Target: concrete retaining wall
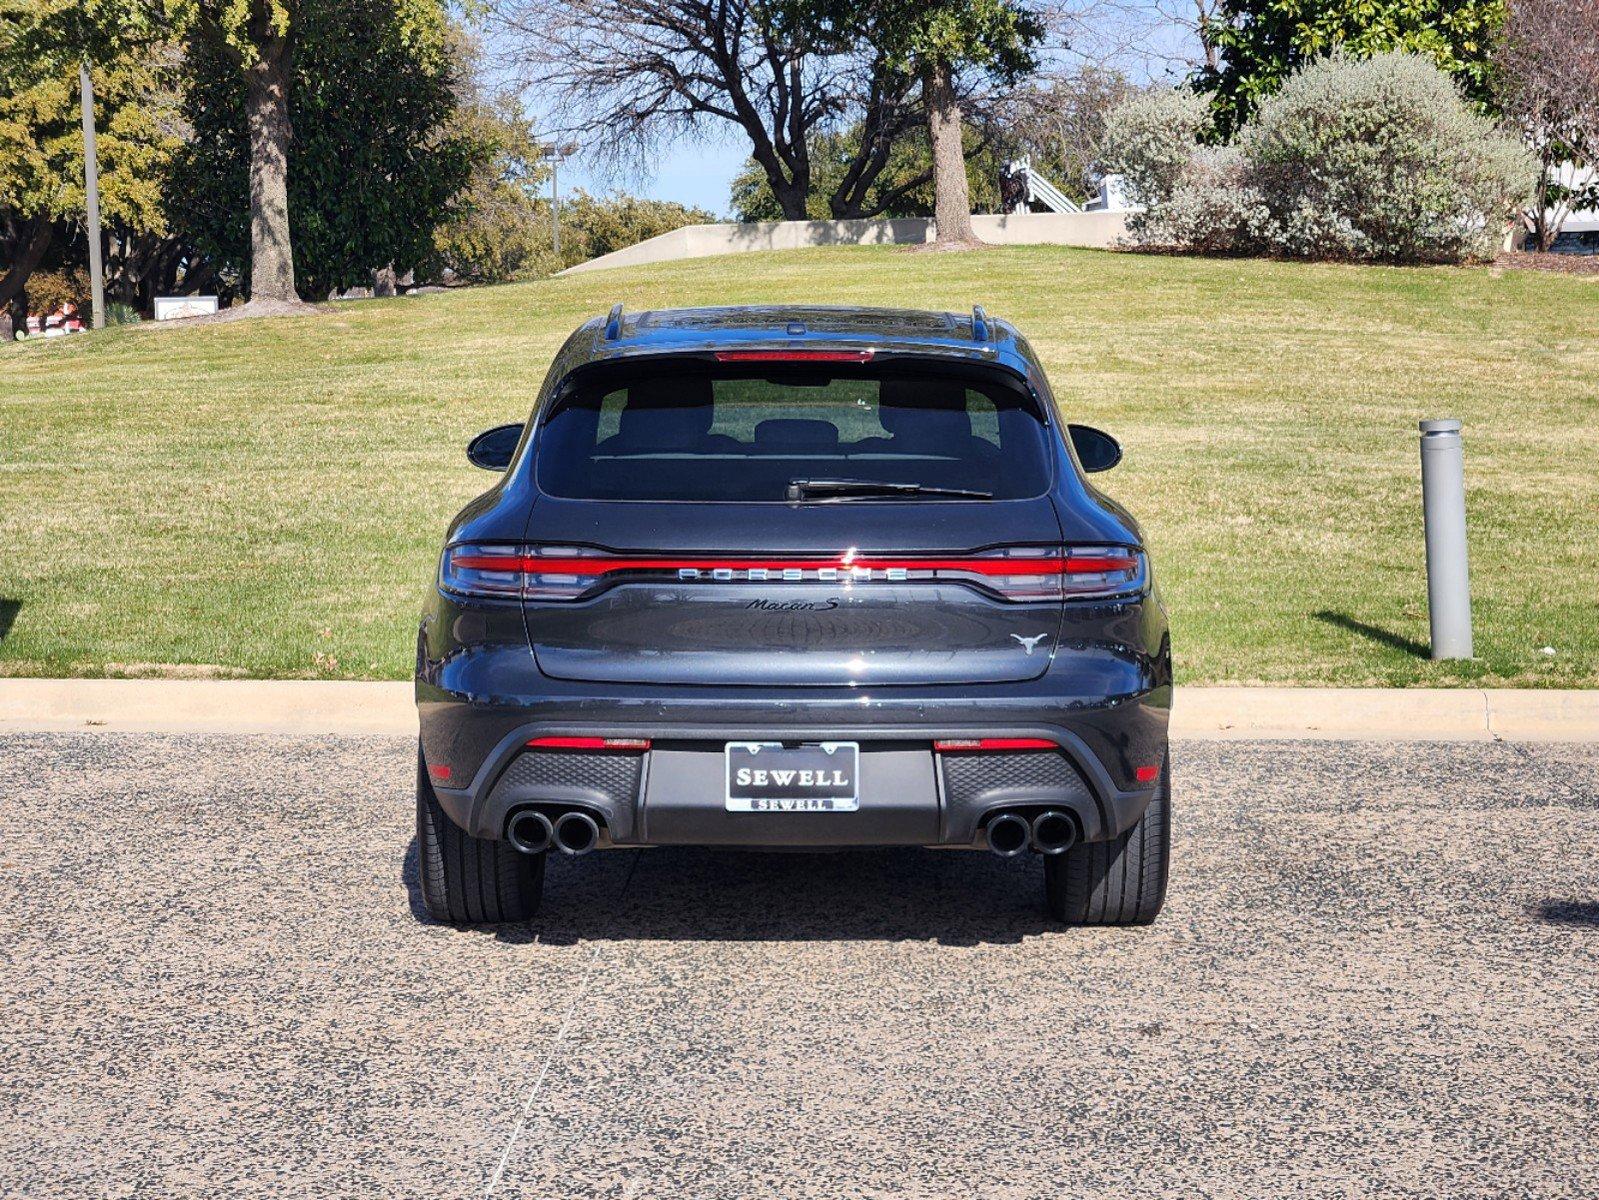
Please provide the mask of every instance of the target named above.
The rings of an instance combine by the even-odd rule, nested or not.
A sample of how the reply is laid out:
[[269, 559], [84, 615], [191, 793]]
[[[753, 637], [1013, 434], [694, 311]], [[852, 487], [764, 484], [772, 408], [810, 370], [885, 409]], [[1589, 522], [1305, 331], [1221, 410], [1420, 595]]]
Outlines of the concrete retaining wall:
[[[796, 221], [743, 224], [709, 224], [688, 226], [568, 268], [564, 275], [661, 262], [748, 252], [785, 250], [836, 245], [917, 244], [932, 240], [933, 222], [927, 217], [868, 221]], [[1081, 213], [1049, 213], [1010, 215], [975, 215], [972, 222], [980, 239], [995, 244], [1051, 244], [1101, 248], [1112, 246], [1126, 233], [1126, 213], [1098, 211]]]

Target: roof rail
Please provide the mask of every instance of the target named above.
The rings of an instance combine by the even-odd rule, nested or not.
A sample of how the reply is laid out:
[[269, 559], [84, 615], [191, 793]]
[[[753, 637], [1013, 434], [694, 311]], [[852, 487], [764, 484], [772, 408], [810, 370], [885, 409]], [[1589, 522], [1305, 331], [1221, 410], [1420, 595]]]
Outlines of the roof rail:
[[608, 341], [615, 341], [619, 339], [621, 328], [623, 308], [623, 304], [619, 301], [610, 310], [604, 329], [604, 339]]
[[974, 341], [985, 344], [989, 339], [989, 327], [985, 309], [980, 305], [974, 305], [972, 311], [972, 336]]

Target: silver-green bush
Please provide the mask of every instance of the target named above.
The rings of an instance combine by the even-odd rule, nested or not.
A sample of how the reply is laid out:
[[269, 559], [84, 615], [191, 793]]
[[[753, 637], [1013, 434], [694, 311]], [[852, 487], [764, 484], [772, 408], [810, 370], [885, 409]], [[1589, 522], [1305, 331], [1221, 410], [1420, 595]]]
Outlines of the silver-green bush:
[[1142, 245], [1227, 253], [1267, 253], [1299, 257], [1406, 262], [1456, 261], [1490, 253], [1503, 232], [1505, 217], [1524, 197], [1532, 170], [1525, 149], [1469, 108], [1449, 78], [1422, 56], [1396, 52], [1358, 61], [1336, 55], [1305, 65], [1273, 96], [1263, 100], [1233, 146], [1219, 149], [1198, 145], [1206, 126], [1194, 124], [1191, 101], [1177, 92], [1110, 119], [1115, 138], [1106, 166], [1126, 172], [1147, 211], [1129, 222], [1133, 237]]
[[1168, 88], [1137, 93], [1107, 114], [1104, 148], [1107, 169], [1124, 175], [1130, 195], [1140, 204], [1152, 209], [1164, 204], [1178, 187], [1198, 142], [1212, 129], [1209, 105], [1205, 98], [1190, 90]]
[[1243, 156], [1272, 216], [1265, 239], [1281, 253], [1304, 256], [1401, 261], [1454, 261], [1491, 252], [1502, 235], [1506, 215], [1523, 196], [1532, 173], [1524, 149], [1467, 106], [1452, 81], [1429, 60], [1410, 53], [1391, 53], [1360, 61], [1335, 56], [1306, 64], [1275, 95], [1263, 100], [1239, 139]]
[[1165, 200], [1129, 219], [1129, 229], [1142, 244], [1207, 253], [1237, 253], [1270, 252], [1268, 236], [1272, 217], [1238, 147], [1230, 145], [1219, 147], [1194, 147]]

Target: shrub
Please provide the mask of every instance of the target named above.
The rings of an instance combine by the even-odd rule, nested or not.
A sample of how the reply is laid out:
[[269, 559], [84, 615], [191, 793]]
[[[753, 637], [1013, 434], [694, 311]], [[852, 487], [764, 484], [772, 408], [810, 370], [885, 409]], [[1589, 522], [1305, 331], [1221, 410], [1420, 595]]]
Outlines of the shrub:
[[1359, 62], [1338, 56], [1312, 62], [1292, 76], [1279, 93], [1262, 101], [1239, 139], [1251, 175], [1272, 213], [1270, 240], [1282, 254], [1401, 261], [1453, 261], [1490, 252], [1502, 233], [1502, 219], [1522, 197], [1533, 174], [1524, 149], [1469, 109], [1453, 82], [1430, 61], [1413, 53], [1390, 53]]
[[35, 314], [53, 314], [69, 304], [76, 306], [86, 317], [89, 311], [91, 286], [87, 273], [78, 267], [56, 271], [35, 272], [27, 281], [28, 308]]
[[1198, 143], [1212, 129], [1208, 101], [1188, 88], [1173, 89], [1156, 89], [1136, 94], [1113, 109], [1107, 116], [1103, 156], [1106, 170], [1124, 175], [1130, 195], [1140, 204], [1154, 209], [1168, 200], [1177, 189]]
[[1130, 226], [1146, 245], [1211, 253], [1239, 253], [1269, 249], [1262, 232], [1270, 227], [1270, 214], [1260, 190], [1252, 183], [1244, 157], [1236, 147], [1195, 147], [1165, 202], [1133, 218]]
[[530, 197], [520, 183], [502, 179], [480, 178], [463, 196], [454, 214], [434, 231], [434, 255], [418, 273], [419, 278], [450, 278], [459, 283], [492, 283], [545, 276], [563, 265], [554, 258], [548, 205]]
[[563, 253], [569, 263], [599, 256], [688, 225], [714, 222], [718, 218], [708, 211], [674, 202], [646, 199], [626, 195], [609, 198], [596, 198], [580, 190], [561, 206]]
[[1158, 103], [1133, 101], [1111, 117], [1114, 151], [1105, 165], [1126, 172], [1146, 212], [1130, 220], [1129, 229], [1141, 245], [1215, 252], [1263, 252], [1297, 257], [1406, 262], [1456, 261], [1492, 252], [1507, 214], [1522, 200], [1532, 173], [1526, 150], [1469, 108], [1449, 78], [1422, 56], [1393, 52], [1359, 62], [1337, 55], [1306, 64], [1273, 96], [1263, 100], [1233, 146], [1218, 149], [1198, 144], [1208, 127], [1195, 119], [1183, 93], [1166, 92]]
[[677, 203], [626, 196], [596, 198], [580, 190], [563, 199], [560, 210], [560, 256], [553, 252], [554, 235], [548, 199], [531, 197], [520, 183], [491, 179], [472, 192], [456, 217], [435, 232], [435, 258], [428, 265], [429, 277], [442, 277], [445, 271], [458, 283], [482, 283], [542, 277], [580, 262], [690, 224], [716, 221], [711, 212]]

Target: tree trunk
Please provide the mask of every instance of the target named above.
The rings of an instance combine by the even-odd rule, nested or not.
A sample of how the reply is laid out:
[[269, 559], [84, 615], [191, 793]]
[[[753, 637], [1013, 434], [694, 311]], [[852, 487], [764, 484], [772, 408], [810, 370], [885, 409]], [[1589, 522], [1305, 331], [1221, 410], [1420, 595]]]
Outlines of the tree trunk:
[[960, 107], [955, 94], [952, 71], [948, 64], [935, 62], [927, 65], [923, 72], [923, 90], [928, 117], [934, 167], [936, 243], [939, 248], [954, 248], [981, 244], [972, 225], [966, 166], [963, 150]]
[[18, 248], [11, 267], [0, 279], [0, 308], [14, 308], [13, 316], [20, 312], [22, 319], [27, 315], [25, 302], [17, 306], [12, 303], [24, 297], [27, 282], [43, 258], [51, 243], [53, 230], [49, 218], [41, 215], [24, 224], [23, 231], [18, 240]]
[[786, 182], [783, 186], [773, 186], [773, 193], [784, 215], [784, 220], [801, 221], [809, 220], [806, 189]]
[[1219, 71], [1219, 50], [1213, 39], [1210, 23], [1211, 19], [1205, 0], [1195, 0], [1196, 11], [1195, 30], [1200, 42], [1206, 65], [1206, 70], [1213, 76]]
[[247, 114], [250, 144], [249, 174], [251, 241], [250, 299], [299, 302], [295, 291], [287, 190], [288, 148], [291, 132], [289, 114], [287, 49], [282, 39], [275, 39], [263, 47], [260, 58], [247, 66]]

